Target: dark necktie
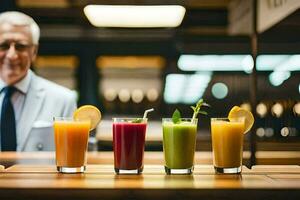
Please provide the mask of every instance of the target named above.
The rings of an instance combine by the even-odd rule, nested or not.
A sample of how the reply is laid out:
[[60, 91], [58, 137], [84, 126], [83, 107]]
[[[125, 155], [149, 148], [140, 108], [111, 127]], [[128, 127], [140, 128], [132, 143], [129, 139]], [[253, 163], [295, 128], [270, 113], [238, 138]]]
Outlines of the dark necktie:
[[16, 127], [15, 116], [13, 106], [10, 98], [14, 92], [16, 88], [9, 86], [2, 89], [5, 94], [2, 105], [1, 116], [1, 125], [0, 123], [1, 129], [1, 150], [4, 151], [16, 151]]

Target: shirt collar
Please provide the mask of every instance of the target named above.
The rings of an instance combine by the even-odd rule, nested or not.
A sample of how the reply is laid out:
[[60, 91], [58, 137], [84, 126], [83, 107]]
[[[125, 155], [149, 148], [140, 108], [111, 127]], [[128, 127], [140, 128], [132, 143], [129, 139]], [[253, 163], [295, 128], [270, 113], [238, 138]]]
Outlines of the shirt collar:
[[[29, 69], [25, 77], [18, 82], [13, 85], [16, 89], [24, 94], [26, 94], [28, 91], [33, 72]], [[7, 86], [7, 84], [0, 79], [0, 90], [1, 92], [3, 88]]]

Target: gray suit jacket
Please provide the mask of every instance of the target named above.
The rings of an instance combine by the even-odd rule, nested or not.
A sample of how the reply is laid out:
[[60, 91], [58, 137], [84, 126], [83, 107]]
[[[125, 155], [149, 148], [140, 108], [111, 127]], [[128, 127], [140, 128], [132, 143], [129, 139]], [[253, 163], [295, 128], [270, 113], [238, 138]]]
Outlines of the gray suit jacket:
[[33, 74], [30, 84], [29, 89], [26, 95], [23, 109], [19, 123], [17, 126], [18, 133], [17, 138], [17, 151], [53, 151], [55, 148], [54, 142], [53, 121], [53, 117], [71, 117], [73, 113], [76, 108], [76, 96], [75, 92]]

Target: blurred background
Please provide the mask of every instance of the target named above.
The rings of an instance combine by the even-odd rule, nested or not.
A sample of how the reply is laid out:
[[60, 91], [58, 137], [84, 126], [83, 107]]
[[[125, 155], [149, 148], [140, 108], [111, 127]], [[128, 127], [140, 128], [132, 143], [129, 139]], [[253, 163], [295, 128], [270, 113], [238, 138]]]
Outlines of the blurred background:
[[[141, 117], [145, 109], [154, 108], [155, 112], [149, 113], [149, 126], [147, 132], [147, 150], [161, 150], [161, 117], [171, 117], [174, 110], [178, 108], [184, 117], [192, 117], [192, 106], [202, 97], [211, 107], [206, 109], [208, 116], [199, 116], [197, 150], [210, 150], [210, 117], [226, 117], [231, 107], [235, 105], [242, 106], [252, 111], [256, 118], [255, 126], [246, 138], [245, 148], [255, 145], [255, 150], [300, 150], [300, 7], [300, 1], [272, 0], [253, 1], [249, 0], [188, 0], [184, 1], [166, 0], [109, 0], [1, 0], [0, 12], [10, 10], [19, 10], [33, 17], [41, 27], [39, 55], [33, 68], [37, 74], [77, 91], [78, 97], [78, 105], [89, 104], [95, 105], [102, 111], [103, 119], [96, 132], [95, 148], [99, 150], [111, 150], [111, 118], [120, 116]], [[181, 5], [185, 10], [177, 25], [172, 26], [164, 25], [157, 27], [111, 27], [107, 25], [96, 27], [89, 20], [101, 19], [101, 16], [89, 16], [83, 9], [90, 4], [105, 5]], [[116, 11], [111, 11], [112, 16], [104, 19], [114, 18]], [[155, 16], [159, 23], [165, 18]]]

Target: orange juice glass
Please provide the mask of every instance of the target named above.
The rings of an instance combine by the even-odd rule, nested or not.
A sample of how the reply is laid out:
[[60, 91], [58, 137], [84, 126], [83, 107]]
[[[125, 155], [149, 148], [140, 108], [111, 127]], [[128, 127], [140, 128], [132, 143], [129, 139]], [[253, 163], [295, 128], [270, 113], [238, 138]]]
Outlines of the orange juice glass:
[[211, 131], [212, 141], [213, 157], [214, 157], [213, 161], [216, 173], [241, 173], [242, 167], [243, 146], [244, 134], [245, 125], [244, 124], [244, 119], [242, 118], [231, 119], [231, 121], [226, 118], [211, 118]]
[[54, 132], [55, 136], [56, 156], [56, 164], [58, 172], [67, 173], [81, 173], [85, 171], [86, 163], [86, 155], [89, 135], [90, 125], [90, 121], [75, 121], [71, 118], [54, 117]]

